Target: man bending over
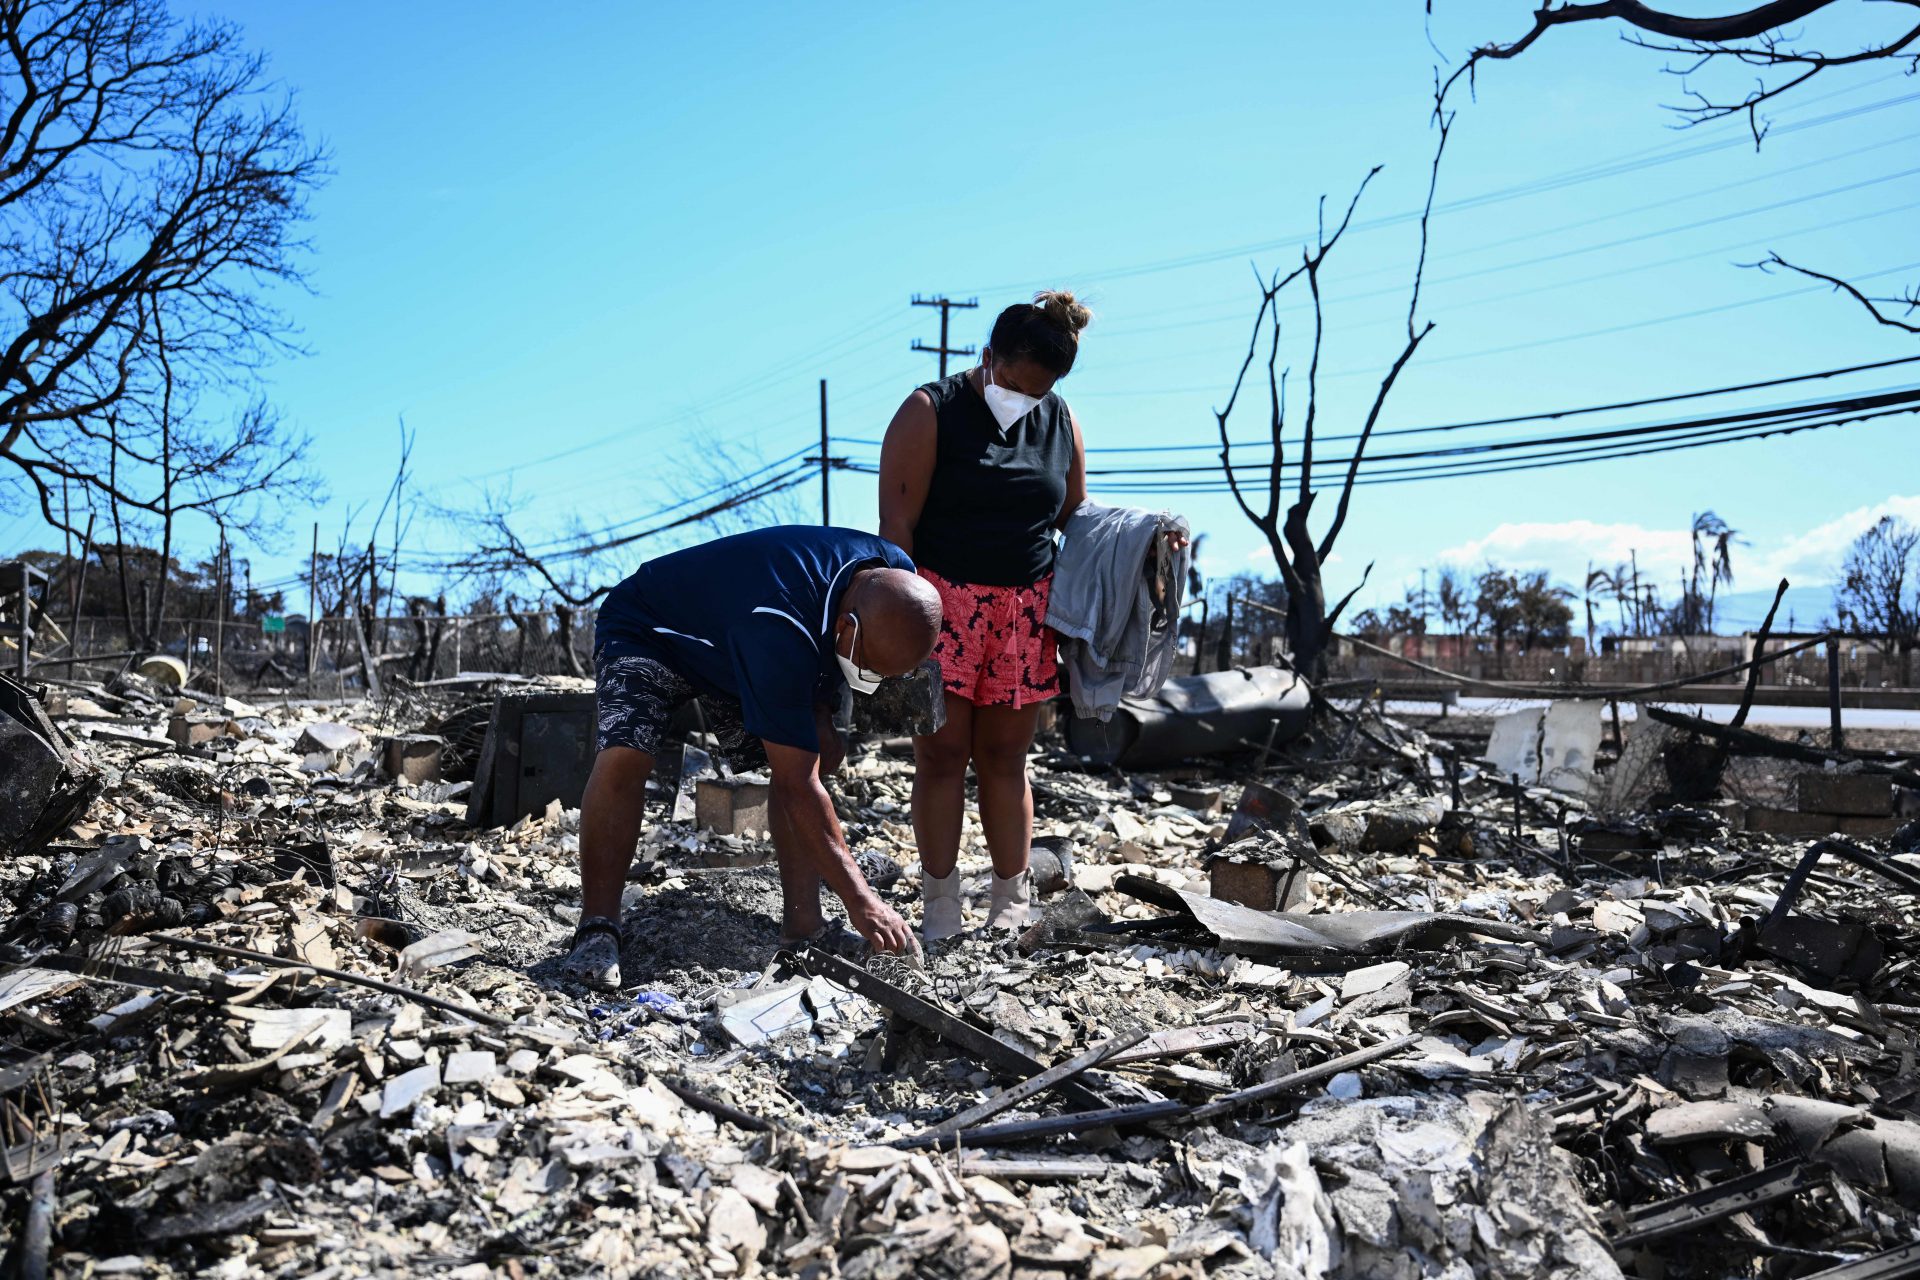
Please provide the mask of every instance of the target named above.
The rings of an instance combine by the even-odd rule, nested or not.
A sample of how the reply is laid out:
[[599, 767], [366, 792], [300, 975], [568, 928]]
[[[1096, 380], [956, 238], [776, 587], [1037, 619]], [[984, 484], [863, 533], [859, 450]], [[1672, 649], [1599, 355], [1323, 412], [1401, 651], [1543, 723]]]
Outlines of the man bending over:
[[823, 927], [819, 889], [823, 882], [841, 898], [852, 924], [878, 952], [900, 952], [912, 945], [909, 927], [868, 885], [855, 864], [821, 775], [837, 766], [841, 752], [829, 719], [843, 683], [869, 694], [880, 678], [910, 672], [933, 651], [941, 620], [941, 599], [901, 549], [872, 535], [839, 528], [779, 526], [728, 537], [651, 560], [612, 590], [599, 612], [595, 640], [597, 703], [596, 755], [583, 800], [580, 838], [584, 912], [562, 972], [601, 990], [620, 987], [620, 901], [642, 822], [647, 783], [671, 713], [697, 695], [727, 763], [737, 770], [768, 768], [771, 776], [770, 820], [783, 892], [782, 944], [803, 940]]

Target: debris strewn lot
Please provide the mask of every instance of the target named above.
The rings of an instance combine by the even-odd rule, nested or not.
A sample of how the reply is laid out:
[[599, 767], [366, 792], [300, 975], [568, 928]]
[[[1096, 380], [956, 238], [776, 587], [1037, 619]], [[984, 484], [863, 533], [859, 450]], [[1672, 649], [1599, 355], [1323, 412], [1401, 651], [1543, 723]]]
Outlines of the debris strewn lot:
[[[482, 686], [374, 705], [178, 695], [137, 681], [53, 687], [49, 710], [99, 792], [77, 819], [0, 865], [6, 910], [0, 978], [0, 1205], [13, 1266], [25, 1275], [736, 1275], [1028, 1277], [1687, 1277], [1899, 1274], [1880, 1254], [1911, 1247], [1920, 1218], [1918, 835], [1899, 768], [1740, 759], [1726, 774], [1769, 803], [1678, 802], [1656, 773], [1681, 741], [1669, 725], [1588, 786], [1518, 780], [1463, 745], [1370, 713], [1328, 709], [1292, 744], [1146, 774], [1084, 768], [1055, 749], [1034, 766], [1043, 891], [1024, 935], [966, 934], [913, 965], [776, 949], [780, 895], [763, 831], [700, 829], [693, 776], [664, 778], [628, 896], [625, 992], [600, 998], [556, 979], [558, 953], [578, 915], [577, 812], [558, 802], [500, 828], [466, 824], [491, 694]], [[895, 742], [866, 742], [833, 787], [871, 878], [913, 867], [909, 759]], [[962, 866], [983, 897], [988, 863], [971, 827]], [[916, 875], [887, 891], [911, 915]], [[1809, 813], [1874, 820], [1823, 831]]]

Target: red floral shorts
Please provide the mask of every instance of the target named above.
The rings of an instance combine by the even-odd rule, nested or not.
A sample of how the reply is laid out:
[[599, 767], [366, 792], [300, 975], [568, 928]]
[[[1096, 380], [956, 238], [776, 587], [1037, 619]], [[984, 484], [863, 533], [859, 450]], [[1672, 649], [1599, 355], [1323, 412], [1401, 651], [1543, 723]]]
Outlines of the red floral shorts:
[[941, 633], [932, 656], [940, 663], [945, 689], [979, 706], [1022, 707], [1053, 698], [1058, 689], [1057, 634], [1045, 625], [1052, 575], [1026, 587], [1001, 587], [952, 582], [922, 567], [919, 574], [935, 586], [944, 605]]

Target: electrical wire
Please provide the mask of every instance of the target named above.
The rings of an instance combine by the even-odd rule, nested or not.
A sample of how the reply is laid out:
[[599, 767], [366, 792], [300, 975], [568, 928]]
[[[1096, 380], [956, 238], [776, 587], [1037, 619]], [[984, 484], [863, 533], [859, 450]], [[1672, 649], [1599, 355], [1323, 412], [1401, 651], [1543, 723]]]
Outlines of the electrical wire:
[[[1751, 382], [1594, 405], [1418, 427], [1401, 428], [1373, 432], [1376, 437], [1425, 434], [1560, 419], [1603, 412], [1660, 405], [1819, 380], [1920, 362], [1920, 354]], [[1120, 446], [1087, 449], [1086, 454], [1161, 453], [1219, 449], [1218, 441], [1186, 445]], [[830, 442], [861, 447], [881, 447], [881, 439], [832, 436]], [[1358, 433], [1317, 437], [1317, 441], [1358, 439]], [[1230, 447], [1261, 447], [1265, 441], [1234, 441]]]

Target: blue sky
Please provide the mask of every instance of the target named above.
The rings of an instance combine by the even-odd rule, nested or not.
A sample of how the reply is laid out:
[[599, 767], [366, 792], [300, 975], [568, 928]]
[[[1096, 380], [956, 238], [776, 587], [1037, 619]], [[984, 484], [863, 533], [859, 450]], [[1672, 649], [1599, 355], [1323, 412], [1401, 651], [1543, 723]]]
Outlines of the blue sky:
[[[979, 297], [955, 338], [978, 342], [996, 308], [1049, 284], [1082, 289], [1097, 313], [1075, 373], [1061, 385], [1093, 446], [1205, 443], [1244, 347], [1255, 300], [1250, 269], [1291, 264], [1321, 192], [1342, 203], [1371, 163], [1387, 166], [1360, 208], [1362, 222], [1418, 205], [1433, 142], [1427, 119], [1435, 54], [1418, 5], [774, 6], [285, 3], [204, 6], [240, 21], [333, 154], [337, 174], [314, 202], [312, 293], [287, 299], [312, 354], [274, 367], [272, 395], [314, 444], [333, 497], [320, 512], [288, 512], [285, 542], [255, 553], [256, 579], [291, 574], [318, 518], [324, 546], [387, 488], [401, 414], [417, 433], [417, 490], [445, 506], [511, 491], [532, 540], [633, 521], [705, 484], [719, 454], [751, 466], [807, 446], [817, 435], [817, 379], [829, 378], [835, 434], [876, 438], [899, 400], [935, 369], [908, 344], [938, 331], [912, 293]], [[1556, 31], [1522, 59], [1483, 71], [1477, 102], [1464, 103], [1442, 175], [1435, 218], [1425, 313], [1437, 322], [1381, 423], [1408, 426], [1653, 395], [1919, 353], [1920, 347], [1798, 281], [1735, 268], [1774, 248], [1825, 270], [1865, 275], [1920, 262], [1920, 82], [1873, 66], [1821, 79], [1779, 105], [1775, 135], [1757, 155], [1737, 121], [1676, 133], [1662, 61], [1598, 25]], [[1920, 517], [1915, 419], [1901, 418], [1775, 440], [1580, 467], [1360, 490], [1329, 579], [1338, 591], [1376, 561], [1369, 601], [1393, 597], [1439, 559], [1545, 565], [1569, 581], [1636, 548], [1644, 569], [1672, 578], [1691, 512], [1711, 506], [1751, 540], [1735, 558], [1741, 588], [1819, 580], [1856, 530], [1883, 509]], [[1356, 231], [1329, 263], [1323, 424], [1352, 431], [1404, 323], [1410, 224]], [[1271, 569], [1258, 536], [1222, 497], [1167, 498], [1205, 534], [1209, 573]], [[1447, 55], [1524, 29], [1527, 5], [1438, 0], [1430, 35]], [[836, 522], [873, 525], [872, 478], [841, 474], [832, 481]], [[461, 535], [419, 511], [407, 539], [418, 553], [458, 552]], [[664, 541], [597, 561], [591, 572], [610, 581]], [[1871, 390], [1920, 380], [1895, 368], [1844, 384]], [[793, 494], [793, 514], [817, 519], [817, 487]], [[1864, 28], [1832, 22], [1818, 33], [1835, 46]], [[1752, 403], [1820, 395], [1818, 387], [1759, 393]]]

